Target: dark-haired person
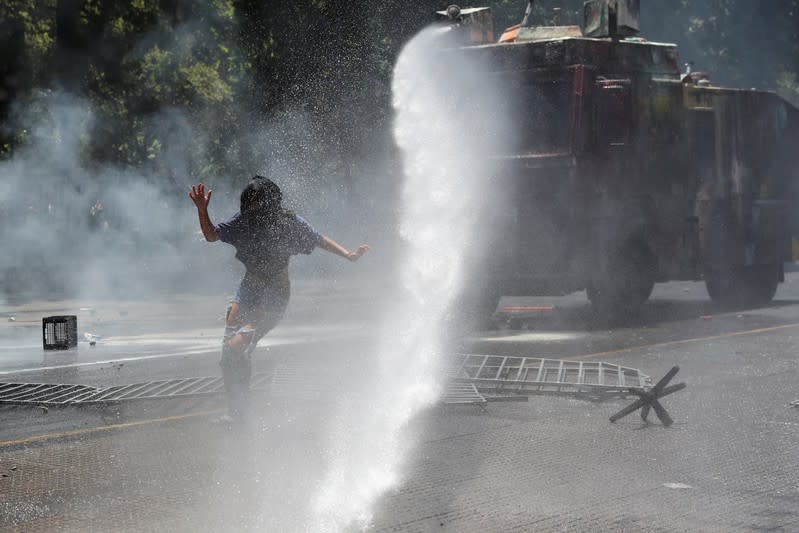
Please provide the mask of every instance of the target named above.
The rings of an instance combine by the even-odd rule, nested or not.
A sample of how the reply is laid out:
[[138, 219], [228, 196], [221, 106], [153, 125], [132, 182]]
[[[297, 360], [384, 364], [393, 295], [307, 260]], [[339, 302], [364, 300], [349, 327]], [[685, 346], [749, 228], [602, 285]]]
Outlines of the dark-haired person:
[[351, 261], [356, 261], [370, 248], [363, 244], [355, 251], [350, 251], [330, 238], [319, 233], [301, 217], [282, 206], [282, 193], [274, 181], [256, 175], [243, 190], [240, 197], [240, 211], [227, 221], [214, 225], [207, 210], [213, 192], [202, 183], [192, 186], [189, 196], [197, 207], [201, 230], [207, 242], [222, 241], [236, 248], [236, 258], [244, 264], [246, 272], [227, 311], [221, 363], [228, 400], [228, 420], [232, 421], [244, 418], [251, 374], [251, 351], [262, 337], [278, 324], [283, 316], [289, 300], [290, 286], [288, 269], [290, 256], [298, 254], [310, 254], [317, 246]]

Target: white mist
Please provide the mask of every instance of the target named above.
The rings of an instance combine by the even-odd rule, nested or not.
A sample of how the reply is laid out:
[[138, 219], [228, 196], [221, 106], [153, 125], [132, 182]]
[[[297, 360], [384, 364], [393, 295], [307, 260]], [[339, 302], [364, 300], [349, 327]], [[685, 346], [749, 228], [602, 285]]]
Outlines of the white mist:
[[353, 395], [341, 401], [331, 425], [331, 443], [328, 448], [328, 469], [315, 498], [310, 531], [337, 531], [350, 527], [369, 527], [377, 498], [402, 481], [402, 471], [412, 445], [407, 423], [420, 411], [434, 404], [442, 392], [445, 354], [446, 314], [463, 281], [464, 258], [470, 247], [480, 246], [476, 233], [479, 216], [487, 195], [483, 188], [487, 180], [485, 135], [479, 146], [473, 141], [475, 128], [487, 128], [494, 119], [475, 108], [464, 114], [457, 93], [487, 96], [476, 67], [454, 57], [442, 61], [441, 49], [446, 47], [447, 28], [435, 27], [424, 30], [406, 45], [398, 59], [393, 75], [394, 137], [402, 153], [404, 181], [400, 214], [400, 231], [404, 246], [399, 268], [402, 290], [389, 301], [374, 369], [364, 376], [364, 396]]

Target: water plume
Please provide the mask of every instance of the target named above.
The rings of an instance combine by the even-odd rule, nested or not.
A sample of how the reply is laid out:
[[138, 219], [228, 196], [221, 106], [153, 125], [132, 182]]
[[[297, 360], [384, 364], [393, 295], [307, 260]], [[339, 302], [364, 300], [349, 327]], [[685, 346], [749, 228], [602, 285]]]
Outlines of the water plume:
[[399, 228], [404, 250], [398, 267], [399, 287], [387, 310], [374, 368], [361, 378], [370, 383], [361, 399], [351, 396], [343, 399], [333, 425], [329, 456], [329, 468], [316, 496], [313, 531], [336, 531], [353, 525], [368, 526], [378, 497], [398, 485], [415, 438], [408, 425], [418, 413], [434, 404], [441, 395], [446, 355], [447, 314], [464, 281], [464, 265], [468, 248], [479, 245], [476, 226], [486, 197], [483, 184], [488, 173], [485, 156], [491, 149], [484, 141], [474, 142], [476, 130], [495, 131], [489, 125], [495, 118], [476, 107], [466, 114], [460, 112], [461, 101], [454, 93], [486, 96], [487, 89], [478, 69], [452, 50], [442, 54], [442, 49], [452, 47], [446, 27], [432, 27], [421, 32], [405, 46], [398, 59], [393, 74], [394, 136], [402, 155], [403, 181]]

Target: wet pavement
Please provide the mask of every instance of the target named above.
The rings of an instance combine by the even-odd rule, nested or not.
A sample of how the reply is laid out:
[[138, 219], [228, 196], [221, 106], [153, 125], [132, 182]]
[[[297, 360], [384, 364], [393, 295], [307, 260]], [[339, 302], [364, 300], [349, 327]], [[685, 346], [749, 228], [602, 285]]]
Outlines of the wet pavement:
[[[594, 320], [581, 293], [560, 298], [504, 298], [499, 308], [529, 308], [525, 314], [511, 314], [497, 331], [475, 333], [464, 348], [479, 353], [607, 361], [635, 367], [657, 379], [675, 365], [688, 388], [662, 400], [676, 422], [666, 429], [652, 416], [646, 425], [635, 413], [611, 425], [607, 418], [632, 400], [597, 403], [568, 397], [532, 396], [527, 403], [490, 403], [485, 411], [473, 406], [433, 406], [410, 422], [402, 434], [409, 450], [399, 479], [383, 493], [365, 521], [367, 531], [799, 531], [799, 409], [790, 405], [799, 395], [799, 273], [790, 273], [772, 305], [756, 309], [722, 310], [711, 304], [701, 283], [658, 284], [650, 302], [631, 325], [610, 327]], [[372, 367], [374, 298], [342, 288], [333, 292], [310, 284], [297, 287], [289, 316], [257, 349], [255, 369], [267, 369], [278, 361], [299, 361], [318, 394], [301, 396], [260, 394], [254, 399], [255, 413], [243, 428], [214, 423], [224, 404], [216, 397], [68, 408], [0, 407], [0, 527], [23, 531], [326, 531], [312, 519], [315, 503], [311, 498], [331, 458], [330, 432], [338, 424], [329, 406], [350, 402], [353, 413], [380, 404], [379, 392], [353, 394]], [[179, 377], [216, 375], [223, 296], [186, 296], [163, 302], [37, 302], [0, 306], [0, 380], [105, 385]], [[95, 347], [81, 341], [77, 350], [46, 354], [41, 348], [41, 317], [73, 310], [79, 316], [79, 331], [101, 336]]]

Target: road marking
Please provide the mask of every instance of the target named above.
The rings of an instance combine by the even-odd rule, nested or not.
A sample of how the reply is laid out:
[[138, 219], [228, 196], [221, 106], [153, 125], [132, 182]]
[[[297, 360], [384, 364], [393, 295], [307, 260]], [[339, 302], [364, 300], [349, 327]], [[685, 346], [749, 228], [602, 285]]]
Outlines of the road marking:
[[784, 324], [784, 325], [727, 333], [718, 335], [696, 338], [686, 339], [636, 346], [601, 352], [592, 353], [570, 357], [561, 357], [558, 359], [577, 360], [590, 359], [603, 356], [621, 354], [637, 350], [666, 347], [684, 344], [694, 343], [713, 340], [769, 332], [779, 330], [799, 327], [799, 323]]
[[219, 350], [212, 350], [205, 349], [201, 350], [189, 350], [167, 354], [151, 355], [115, 359], [58, 365], [35, 367], [4, 371], [0, 371], [0, 376], [43, 371], [92, 366], [111, 364], [133, 361], [178, 357], [184, 357], [189, 355], [210, 354]]
[[152, 419], [139, 420], [131, 422], [96, 427], [34, 436], [14, 440], [0, 441], [0, 448], [21, 445], [41, 441], [57, 439], [100, 432], [119, 429], [123, 429], [145, 425], [174, 421], [192, 418], [196, 417], [209, 416], [222, 413], [224, 409], [212, 410]]
[[[167, 353], [144, 355], [94, 361], [90, 361], [46, 366], [30, 367], [0, 371], [0, 376], [4, 376], [35, 372], [103, 365], [145, 360], [200, 355], [218, 354], [221, 347], [221, 336], [219, 341], [213, 341], [214, 346], [209, 348], [208, 343], [191, 346], [183, 350]], [[262, 339], [258, 344], [258, 349], [272, 347], [330, 341], [334, 341], [355, 336], [359, 333], [349, 328], [344, 330], [324, 335], [308, 336], [274, 336]], [[100, 351], [103, 345], [114, 346], [130, 346], [131, 342], [120, 342], [118, 337], [112, 337], [98, 343], [96, 350]], [[162, 344], [169, 344], [159, 340], [160, 343], [152, 342], [157, 347]]]
[[[202, 346], [201, 347], [172, 352], [172, 353], [152, 355], [145, 355], [95, 361], [46, 366], [24, 368], [5, 371], [0, 371], [0, 376], [12, 375], [35, 372], [103, 365], [146, 360], [189, 356], [194, 355], [199, 355], [218, 354], [220, 351], [219, 347], [209, 348]], [[304, 339], [270, 339], [270, 342], [259, 342], [258, 348], [290, 345], [306, 342]]]

